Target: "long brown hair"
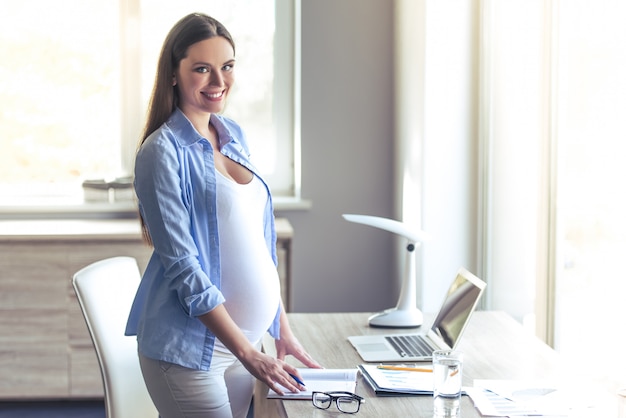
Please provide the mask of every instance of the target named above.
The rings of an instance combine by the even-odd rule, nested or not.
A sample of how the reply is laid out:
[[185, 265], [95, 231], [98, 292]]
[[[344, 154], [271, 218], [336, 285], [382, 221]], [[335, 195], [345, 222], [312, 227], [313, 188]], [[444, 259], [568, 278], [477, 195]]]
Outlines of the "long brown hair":
[[[172, 28], [166, 37], [161, 50], [157, 66], [157, 71], [148, 109], [146, 122], [139, 145], [140, 148], [144, 141], [165, 122], [176, 108], [179, 100], [178, 87], [173, 85], [173, 77], [181, 62], [187, 55], [188, 48], [195, 43], [218, 36], [225, 38], [235, 51], [235, 44], [230, 34], [223, 24], [208, 15], [199, 13], [192, 13], [179, 20]], [[140, 215], [143, 234], [148, 244], [152, 245], [152, 241], [143, 218]]]

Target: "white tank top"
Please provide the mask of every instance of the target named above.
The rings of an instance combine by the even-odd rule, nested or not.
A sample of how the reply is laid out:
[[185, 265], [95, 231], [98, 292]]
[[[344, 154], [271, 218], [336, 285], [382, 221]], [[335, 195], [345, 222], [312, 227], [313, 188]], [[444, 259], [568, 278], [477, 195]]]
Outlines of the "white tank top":
[[[264, 211], [268, 197], [266, 189], [261, 180], [254, 176], [249, 184], [239, 184], [216, 171], [217, 187], [217, 214], [220, 248], [221, 280], [221, 291], [225, 298], [224, 306], [237, 325], [239, 326], [251, 343], [256, 344], [268, 329], [276, 315], [280, 300], [280, 283], [276, 267], [268, 250], [264, 236]], [[220, 341], [216, 340], [216, 349], [222, 351], [227, 350]]]

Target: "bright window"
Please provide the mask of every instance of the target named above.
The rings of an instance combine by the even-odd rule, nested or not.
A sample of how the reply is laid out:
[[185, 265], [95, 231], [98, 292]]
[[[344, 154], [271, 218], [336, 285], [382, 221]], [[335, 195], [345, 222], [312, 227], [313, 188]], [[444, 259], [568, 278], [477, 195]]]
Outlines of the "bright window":
[[225, 24], [235, 39], [237, 51], [237, 84], [225, 113], [240, 123], [248, 135], [255, 163], [270, 183], [276, 196], [293, 196], [296, 192], [294, 165], [294, 88], [293, 29], [292, 0], [188, 0], [184, 2], [155, 2], [147, 0], [110, 1], [94, 0], [25, 0], [18, 2], [3, 2], [0, 8], [0, 92], [0, 174], [3, 205], [36, 204], [82, 204], [82, 183], [84, 179], [114, 178], [131, 174], [136, 146], [143, 124], [159, 51], [167, 32], [178, 19], [191, 12], [203, 12], [213, 16]]
[[[581, 337], [581, 331], [590, 330], [601, 337], [602, 343], [616, 353], [623, 353], [626, 349], [626, 335], [623, 331], [622, 321], [626, 316], [626, 306], [623, 302], [626, 286], [622, 273], [626, 251], [626, 197], [623, 183], [626, 176], [626, 167], [623, 161], [626, 154], [624, 115], [626, 111], [626, 81], [623, 76], [626, 69], [626, 34], [623, 23], [626, 18], [626, 4], [619, 0], [578, 0], [560, 3], [559, 25], [558, 108], [558, 150], [559, 165], [557, 222], [559, 226], [558, 247], [560, 255], [556, 280], [555, 347], [569, 359], [576, 361], [597, 348], [594, 340]], [[608, 368], [595, 370], [613, 390], [626, 386], [626, 363], [619, 354], [618, 360]]]

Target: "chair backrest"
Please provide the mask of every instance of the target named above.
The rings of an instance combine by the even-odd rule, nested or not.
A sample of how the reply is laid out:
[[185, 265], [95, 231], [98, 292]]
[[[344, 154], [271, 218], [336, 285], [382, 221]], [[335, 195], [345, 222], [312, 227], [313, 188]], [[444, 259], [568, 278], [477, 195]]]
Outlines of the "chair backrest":
[[130, 418], [159, 417], [148, 393], [139, 366], [136, 337], [129, 337], [124, 335], [127, 318], [140, 280], [140, 273], [135, 259], [130, 257], [115, 257], [96, 262], [75, 273], [72, 282], [98, 357], [104, 389], [107, 418]]

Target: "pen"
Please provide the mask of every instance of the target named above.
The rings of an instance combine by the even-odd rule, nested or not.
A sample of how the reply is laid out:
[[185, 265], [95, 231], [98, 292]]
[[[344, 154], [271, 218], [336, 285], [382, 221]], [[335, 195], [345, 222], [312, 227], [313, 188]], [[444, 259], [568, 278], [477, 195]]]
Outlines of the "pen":
[[388, 365], [380, 365], [376, 367], [379, 369], [386, 370], [406, 371], [417, 372], [432, 372], [432, 369], [413, 367], [392, 366]]
[[302, 380], [300, 379], [295, 375], [290, 373], [289, 375], [299, 384], [303, 386], [306, 386]]

